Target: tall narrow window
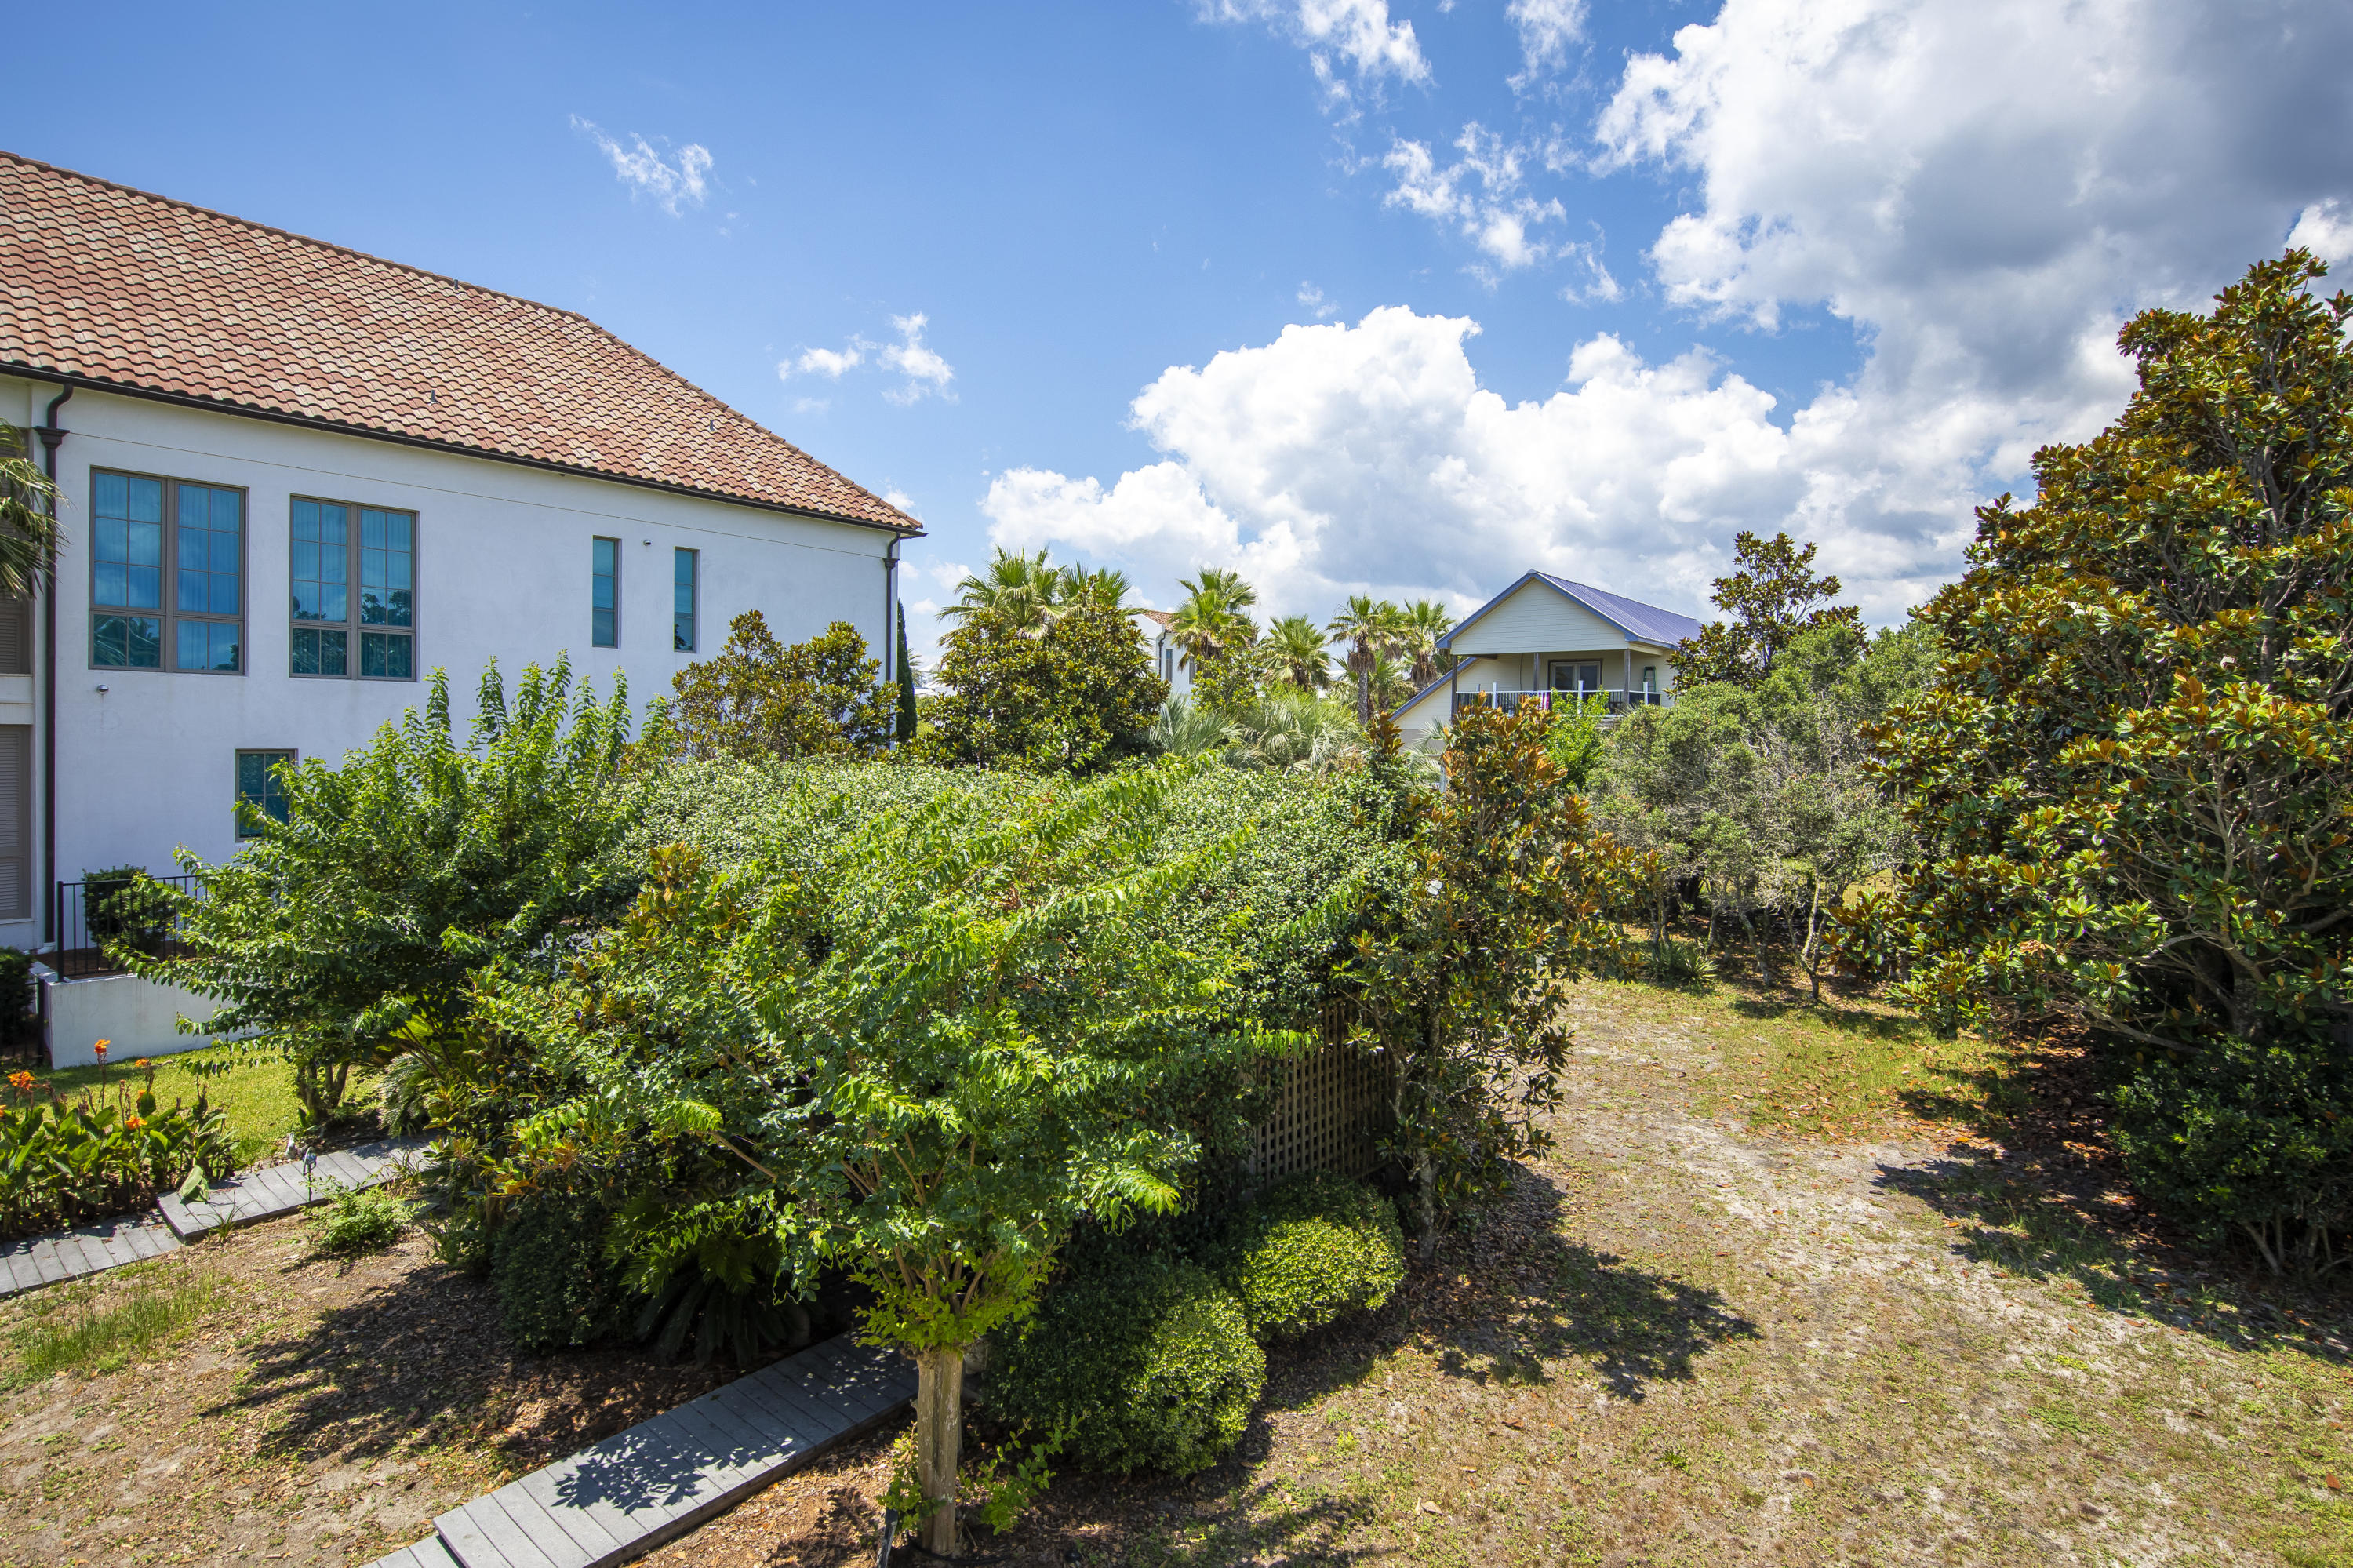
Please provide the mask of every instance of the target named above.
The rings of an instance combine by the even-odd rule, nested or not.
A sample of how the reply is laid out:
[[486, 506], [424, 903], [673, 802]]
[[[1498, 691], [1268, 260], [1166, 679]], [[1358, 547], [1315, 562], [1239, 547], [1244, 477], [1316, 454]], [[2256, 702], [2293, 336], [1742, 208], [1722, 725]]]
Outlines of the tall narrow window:
[[242, 672], [245, 494], [239, 490], [160, 478], [98, 471], [93, 472], [91, 615], [91, 665], [97, 668], [149, 669], [234, 673]]
[[619, 540], [596, 536], [593, 541], [592, 567], [592, 644], [596, 647], [617, 648], [617, 629], [619, 556]]
[[699, 553], [694, 549], [679, 548], [674, 551], [674, 650], [680, 652], [695, 652], [697, 629]]
[[407, 680], [415, 678], [417, 517], [413, 513], [326, 500], [296, 497], [291, 504], [290, 671], [297, 676]]
[[236, 792], [235, 811], [236, 835], [239, 840], [259, 836], [260, 821], [265, 818], [281, 823], [288, 821], [289, 814], [280, 767], [292, 767], [296, 754], [283, 750], [239, 750], [236, 755]]

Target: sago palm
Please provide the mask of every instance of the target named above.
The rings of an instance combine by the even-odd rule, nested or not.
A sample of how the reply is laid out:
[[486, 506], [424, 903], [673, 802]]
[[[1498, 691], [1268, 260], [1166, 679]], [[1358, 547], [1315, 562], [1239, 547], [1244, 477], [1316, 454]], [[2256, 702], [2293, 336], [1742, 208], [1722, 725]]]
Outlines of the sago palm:
[[1438, 644], [1453, 628], [1454, 619], [1443, 606], [1433, 600], [1420, 599], [1405, 608], [1401, 617], [1404, 649], [1412, 658], [1411, 678], [1416, 689], [1430, 684], [1440, 673]]

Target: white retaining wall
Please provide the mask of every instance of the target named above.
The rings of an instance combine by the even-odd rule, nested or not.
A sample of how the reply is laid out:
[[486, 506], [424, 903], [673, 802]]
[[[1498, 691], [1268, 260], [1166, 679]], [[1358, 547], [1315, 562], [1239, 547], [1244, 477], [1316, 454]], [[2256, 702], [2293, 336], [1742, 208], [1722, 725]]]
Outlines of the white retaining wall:
[[56, 1068], [92, 1065], [99, 1062], [93, 1047], [99, 1040], [108, 1041], [107, 1061], [119, 1065], [136, 1059], [200, 1049], [216, 1043], [216, 1036], [181, 1033], [176, 1026], [179, 1016], [207, 1020], [220, 1004], [214, 999], [127, 974], [63, 980], [41, 967], [35, 969], [45, 991], [47, 1042], [51, 1064]]

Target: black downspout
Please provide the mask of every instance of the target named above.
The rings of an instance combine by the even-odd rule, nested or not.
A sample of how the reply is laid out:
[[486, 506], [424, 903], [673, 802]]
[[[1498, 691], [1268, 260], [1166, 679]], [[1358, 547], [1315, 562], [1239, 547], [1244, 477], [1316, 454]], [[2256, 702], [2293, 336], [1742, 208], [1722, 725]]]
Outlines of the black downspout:
[[901, 536], [894, 534], [888, 544], [883, 560], [884, 580], [883, 648], [881, 664], [882, 683], [887, 685], [894, 679], [894, 611], [896, 604], [895, 570]]
[[[43, 900], [43, 938], [46, 943], [58, 941], [56, 904], [57, 695], [57, 584], [54, 556], [48, 579], [43, 593], [42, 663], [43, 678], [42, 756], [43, 876], [47, 885]], [[75, 392], [69, 385], [47, 404], [44, 425], [37, 430], [44, 449], [45, 471], [52, 488], [49, 504], [53, 535], [57, 522], [57, 450], [69, 432], [58, 426], [58, 410]]]

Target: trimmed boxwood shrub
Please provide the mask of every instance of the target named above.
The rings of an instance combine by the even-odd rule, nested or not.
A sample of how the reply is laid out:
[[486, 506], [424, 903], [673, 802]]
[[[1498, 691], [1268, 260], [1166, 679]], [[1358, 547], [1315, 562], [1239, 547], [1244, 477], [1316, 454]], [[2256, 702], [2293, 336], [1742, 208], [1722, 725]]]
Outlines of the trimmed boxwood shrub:
[[548, 1192], [527, 1199], [510, 1211], [491, 1243], [491, 1282], [498, 1296], [507, 1333], [517, 1348], [532, 1355], [584, 1345], [605, 1336], [617, 1326], [617, 1291], [603, 1253], [607, 1215], [595, 1200]]
[[1050, 1291], [1020, 1336], [1001, 1349], [989, 1372], [990, 1402], [1009, 1417], [1044, 1428], [1069, 1425], [1066, 1455], [1083, 1467], [1123, 1476], [1146, 1469], [1184, 1476], [1213, 1465], [1240, 1436], [1263, 1387], [1267, 1364], [1236, 1300], [1207, 1271], [1164, 1257], [1107, 1255], [1080, 1266]]
[[1261, 1338], [1293, 1335], [1321, 1329], [1345, 1314], [1384, 1306], [1406, 1275], [1401, 1228], [1394, 1205], [1377, 1192], [1358, 1181], [1326, 1173], [1316, 1173], [1282, 1183], [1239, 1216], [1213, 1253], [1218, 1270], [1242, 1307], [1252, 1331]]

